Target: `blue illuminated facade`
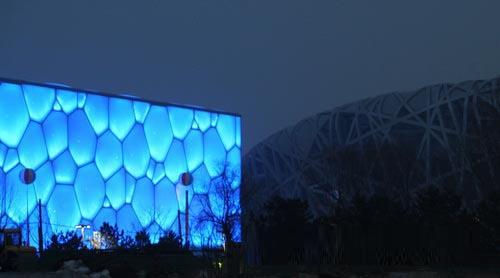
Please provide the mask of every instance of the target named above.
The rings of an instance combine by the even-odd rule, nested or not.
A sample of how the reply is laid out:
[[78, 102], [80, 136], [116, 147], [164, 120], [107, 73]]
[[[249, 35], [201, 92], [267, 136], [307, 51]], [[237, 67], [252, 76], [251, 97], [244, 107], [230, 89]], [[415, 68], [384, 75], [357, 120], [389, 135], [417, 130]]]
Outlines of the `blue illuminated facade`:
[[[151, 103], [128, 97], [116, 97], [57, 86], [36, 84], [0, 79], [0, 170], [1, 202], [0, 207], [1, 227], [21, 227], [26, 238], [26, 222], [30, 222], [30, 244], [38, 247], [37, 228], [39, 216], [36, 200], [41, 200], [44, 242], [53, 234], [73, 230], [77, 224], [89, 224], [97, 231], [104, 221], [116, 225], [132, 236], [139, 230], [146, 229], [154, 242], [166, 230], [183, 231], [186, 208], [185, 189], [189, 191], [189, 217], [194, 220], [201, 209], [201, 200], [207, 198], [215, 208], [217, 201], [211, 192], [210, 183], [221, 175], [221, 165], [225, 163], [240, 176], [241, 170], [241, 151], [240, 116], [175, 105]], [[21, 182], [20, 173], [27, 167], [36, 171], [36, 181], [29, 186]], [[193, 234], [198, 233], [210, 238], [214, 231], [193, 231], [191, 238], [194, 245], [209, 241]], [[186, 187], [180, 184], [179, 177], [188, 171], [193, 177], [193, 183]], [[233, 186], [235, 194], [239, 194], [239, 178]], [[179, 224], [178, 209], [181, 213]]]

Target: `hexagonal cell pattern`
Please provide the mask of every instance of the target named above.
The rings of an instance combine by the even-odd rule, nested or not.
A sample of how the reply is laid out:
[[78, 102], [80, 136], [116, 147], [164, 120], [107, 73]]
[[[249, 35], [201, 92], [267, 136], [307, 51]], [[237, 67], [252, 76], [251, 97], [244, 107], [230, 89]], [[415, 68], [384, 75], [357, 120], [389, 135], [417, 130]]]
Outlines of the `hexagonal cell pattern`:
[[77, 165], [81, 166], [82, 165], [92, 161], [94, 158], [96, 143], [96, 135], [93, 130], [84, 112], [78, 109], [69, 116], [68, 125], [68, 137], [69, 149]]
[[75, 225], [79, 224], [81, 218], [78, 203], [72, 186], [68, 185], [56, 185], [56, 186], [47, 204], [47, 209], [48, 215], [52, 228], [55, 233], [62, 232], [70, 230], [74, 230]]
[[18, 151], [20, 162], [27, 168], [35, 169], [39, 167], [48, 157], [46, 145], [42, 129], [39, 123], [31, 122], [28, 127], [18, 147]]
[[164, 107], [152, 106], [146, 119], [144, 123], [144, 129], [151, 154], [154, 160], [160, 161], [164, 160], [169, 148], [173, 138], [172, 130], [170, 125], [170, 121], [166, 110]]
[[122, 146], [119, 140], [109, 131], [108, 131], [99, 137], [97, 144], [95, 160], [96, 164], [100, 171], [104, 179], [107, 179], [115, 172], [122, 167], [123, 158], [122, 157]]
[[[93, 164], [89, 164], [79, 169], [75, 181], [75, 192], [80, 205], [80, 209], [82, 217], [88, 219], [92, 219], [96, 214], [102, 205], [104, 200], [105, 194], [105, 185], [102, 178], [99, 173], [97, 167]], [[93, 198], [89, 198], [90, 195]]]
[[[115, 224], [127, 234], [133, 236], [138, 231], [144, 229], [149, 232], [152, 241], [156, 242], [161, 234], [169, 229], [177, 231], [176, 221], [178, 209], [183, 216], [186, 211], [185, 190], [189, 192], [191, 222], [199, 213], [200, 198], [219, 206], [213, 196], [208, 198], [212, 183], [221, 173], [221, 164], [227, 162], [240, 171], [241, 142], [239, 117], [170, 105], [161, 106], [124, 98], [116, 98], [41, 85], [15, 84], [0, 81], [0, 184], [6, 184], [6, 202], [9, 206], [0, 206], [0, 220], [9, 227], [24, 226], [26, 215], [30, 215], [30, 222], [38, 222], [38, 212], [35, 208], [38, 199], [42, 200], [42, 217], [44, 221], [44, 237], [47, 241], [52, 233], [73, 231], [76, 224], [90, 224], [95, 231], [105, 222]], [[22, 184], [20, 174], [26, 168], [33, 168], [36, 172], [36, 181], [30, 185]], [[213, 227], [203, 227], [198, 239], [194, 243], [213, 241]], [[191, 186], [184, 186], [179, 183], [180, 175], [186, 172], [191, 173], [193, 180]], [[239, 178], [232, 187], [239, 188]], [[36, 245], [37, 239], [33, 237], [31, 244]], [[194, 228], [190, 238], [195, 237]]]
[[32, 120], [40, 122], [44, 120], [44, 119], [52, 109], [55, 98], [55, 93], [54, 89], [45, 87], [30, 85], [23, 85], [22, 87], [27, 107]]
[[21, 139], [29, 121], [29, 115], [25, 103], [22, 91], [21, 86], [7, 83], [0, 83], [0, 111], [3, 111], [0, 114], [0, 141], [10, 147], [16, 147]]

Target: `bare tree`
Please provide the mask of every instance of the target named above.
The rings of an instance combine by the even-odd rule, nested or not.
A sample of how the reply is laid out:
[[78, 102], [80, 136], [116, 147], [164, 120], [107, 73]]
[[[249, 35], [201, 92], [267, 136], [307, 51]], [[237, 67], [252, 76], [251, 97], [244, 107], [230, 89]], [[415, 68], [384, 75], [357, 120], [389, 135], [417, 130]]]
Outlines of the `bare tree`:
[[195, 224], [198, 228], [203, 227], [212, 226], [217, 234], [221, 235], [226, 244], [235, 242], [239, 231], [241, 216], [241, 209], [239, 199], [239, 190], [236, 188], [240, 180], [240, 171], [231, 165], [225, 163], [220, 165], [221, 175], [211, 182], [208, 198], [200, 198], [201, 206], [201, 211], [195, 217]]

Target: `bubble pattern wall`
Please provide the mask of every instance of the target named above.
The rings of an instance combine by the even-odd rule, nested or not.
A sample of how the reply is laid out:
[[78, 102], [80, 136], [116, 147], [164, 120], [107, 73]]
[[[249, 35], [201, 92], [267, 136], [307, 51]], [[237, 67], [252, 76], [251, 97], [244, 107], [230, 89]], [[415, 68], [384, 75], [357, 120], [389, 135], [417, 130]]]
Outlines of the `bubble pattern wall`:
[[[26, 237], [26, 223], [30, 222], [30, 244], [37, 247], [36, 229], [39, 217], [37, 200], [41, 199], [44, 236], [46, 242], [51, 234], [73, 230], [77, 224], [90, 224], [95, 230], [105, 222], [116, 225], [132, 236], [138, 230], [146, 229], [155, 242], [160, 234], [168, 230], [178, 231], [179, 227], [183, 227], [186, 209], [184, 190], [189, 190], [190, 205], [189, 210], [190, 218], [194, 219], [200, 210], [200, 203], [204, 199], [212, 201], [210, 183], [221, 175], [221, 164], [225, 163], [240, 176], [241, 170], [240, 116], [180, 106], [151, 104], [137, 99], [108, 96], [59, 87], [10, 82], [1, 82], [0, 87], [0, 184], [2, 188], [0, 209], [1, 227], [21, 227]], [[35, 169], [36, 181], [29, 186], [21, 182], [20, 173], [26, 168]], [[184, 172], [190, 172], [194, 181], [187, 187], [180, 184], [179, 177]], [[233, 185], [234, 194], [239, 194], [239, 178]], [[201, 231], [207, 236], [214, 231]], [[183, 216], [178, 219], [178, 209]]]

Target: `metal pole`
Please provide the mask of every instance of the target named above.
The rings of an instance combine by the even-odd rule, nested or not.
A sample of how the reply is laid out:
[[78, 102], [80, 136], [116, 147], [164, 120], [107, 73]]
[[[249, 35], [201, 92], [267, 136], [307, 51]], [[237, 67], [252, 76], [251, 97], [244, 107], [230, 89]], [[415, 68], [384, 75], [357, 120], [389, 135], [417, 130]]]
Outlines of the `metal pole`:
[[179, 209], [178, 208], [178, 213], [177, 217], [178, 223], [178, 234], [181, 239], [182, 239], [182, 234], [181, 219], [181, 213]]
[[41, 199], [39, 199], [38, 202], [39, 219], [38, 232], [38, 241], [40, 255], [43, 251], [43, 240], [42, 223], [42, 216], [41, 203]]
[[185, 190], [185, 212], [186, 210], [185, 217], [185, 228], [186, 244], [186, 248], [190, 249], [189, 248], [189, 209], [188, 211], [189, 203], [188, 205], [189, 199], [188, 201], [189, 191], [187, 190]]
[[28, 185], [26, 185], [26, 213], [27, 219], [26, 217], [27, 233], [26, 246], [30, 246], [30, 236], [29, 219], [29, 210], [28, 212], [29, 202]]

